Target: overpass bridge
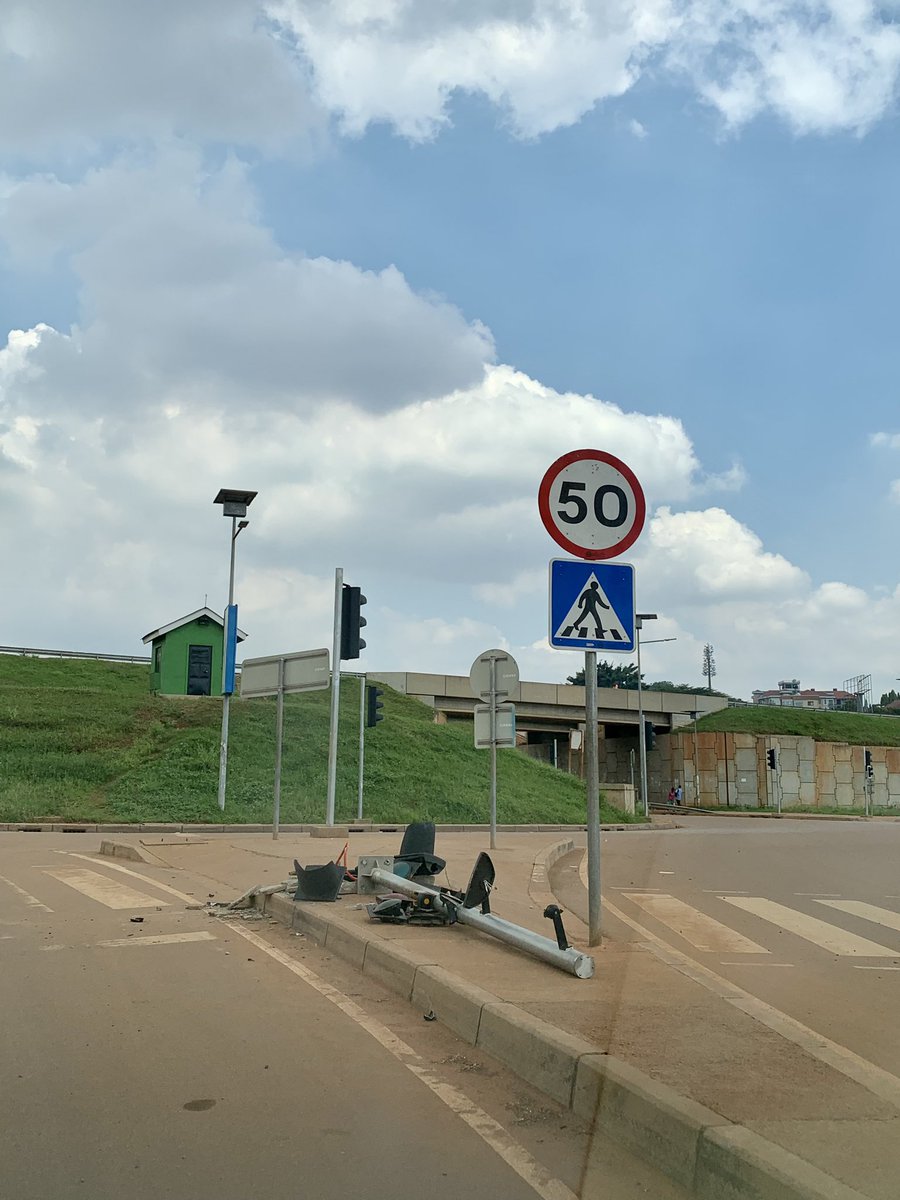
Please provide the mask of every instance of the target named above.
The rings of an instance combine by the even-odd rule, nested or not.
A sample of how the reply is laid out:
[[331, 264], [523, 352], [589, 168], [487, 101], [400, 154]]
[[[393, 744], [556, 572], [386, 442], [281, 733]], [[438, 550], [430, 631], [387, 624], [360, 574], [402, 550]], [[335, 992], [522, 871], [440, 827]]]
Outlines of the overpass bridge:
[[[573, 685], [522, 681], [515, 701], [517, 733], [521, 744], [553, 746], [552, 760], [556, 763], [560, 744], [569, 749], [572, 733], [584, 729], [585, 688]], [[436, 722], [472, 721], [478, 699], [474, 696], [467, 676], [418, 673], [373, 672], [368, 676], [433, 708]], [[643, 689], [642, 696], [644, 719], [651, 722], [657, 734], [668, 733], [699, 716], [727, 707], [727, 699], [702, 693], [659, 692]], [[636, 738], [638, 731], [638, 695], [635, 689], [597, 688], [600, 739]]]

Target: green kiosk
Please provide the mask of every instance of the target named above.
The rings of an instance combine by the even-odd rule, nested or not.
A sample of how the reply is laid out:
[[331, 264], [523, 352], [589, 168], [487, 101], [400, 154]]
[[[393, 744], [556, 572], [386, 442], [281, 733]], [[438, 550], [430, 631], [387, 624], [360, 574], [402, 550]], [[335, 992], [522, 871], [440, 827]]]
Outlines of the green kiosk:
[[[224, 624], [223, 617], [208, 608], [204, 607], [143, 636], [143, 644], [151, 644], [150, 689], [153, 693], [165, 695], [222, 696]], [[247, 635], [238, 628], [237, 642], [244, 641]]]

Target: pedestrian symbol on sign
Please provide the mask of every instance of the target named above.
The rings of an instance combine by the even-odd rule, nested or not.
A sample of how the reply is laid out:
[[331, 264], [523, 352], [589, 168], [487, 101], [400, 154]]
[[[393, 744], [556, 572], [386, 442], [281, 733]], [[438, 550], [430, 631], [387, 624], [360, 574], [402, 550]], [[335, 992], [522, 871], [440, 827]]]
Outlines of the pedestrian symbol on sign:
[[[601, 615], [598, 610], [598, 606], [607, 611], [611, 611], [610, 606], [606, 601], [596, 579], [592, 577], [590, 584], [578, 599], [577, 604], [580, 611], [573, 622], [560, 631], [560, 636], [571, 637], [575, 629], [578, 628], [578, 637], [588, 638], [587, 630], [589, 621], [593, 623], [594, 629], [593, 639], [602, 639], [606, 637]], [[609, 634], [617, 640], [621, 640], [621, 634], [613, 629]]]

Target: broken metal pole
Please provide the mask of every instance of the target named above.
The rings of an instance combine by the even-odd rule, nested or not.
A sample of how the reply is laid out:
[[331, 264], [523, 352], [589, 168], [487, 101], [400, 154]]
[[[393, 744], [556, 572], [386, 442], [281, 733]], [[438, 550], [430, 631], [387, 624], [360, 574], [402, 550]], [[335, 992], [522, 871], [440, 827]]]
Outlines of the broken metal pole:
[[457, 922], [476, 928], [579, 978], [591, 978], [594, 973], [594, 958], [573, 948], [561, 950], [555, 941], [489, 913], [485, 914], [477, 909], [464, 907], [437, 889], [416, 883], [381, 868], [374, 867], [365, 872], [373, 884], [413, 898], [423, 895], [430, 895], [453, 907]]

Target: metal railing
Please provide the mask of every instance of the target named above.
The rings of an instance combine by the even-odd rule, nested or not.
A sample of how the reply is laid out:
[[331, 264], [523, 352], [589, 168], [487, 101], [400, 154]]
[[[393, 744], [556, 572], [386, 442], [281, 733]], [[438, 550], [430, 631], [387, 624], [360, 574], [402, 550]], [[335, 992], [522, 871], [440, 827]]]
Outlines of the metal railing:
[[0, 646], [0, 654], [48, 658], [61, 658], [80, 659], [142, 664], [149, 664], [151, 660], [149, 656], [132, 656], [78, 651], [58, 650], [24, 647]]

